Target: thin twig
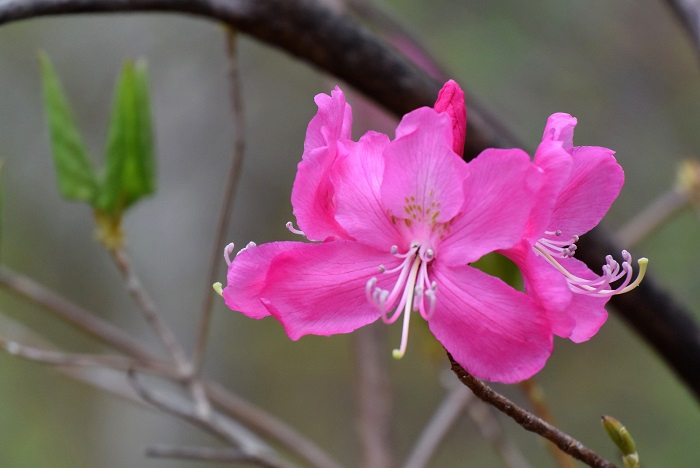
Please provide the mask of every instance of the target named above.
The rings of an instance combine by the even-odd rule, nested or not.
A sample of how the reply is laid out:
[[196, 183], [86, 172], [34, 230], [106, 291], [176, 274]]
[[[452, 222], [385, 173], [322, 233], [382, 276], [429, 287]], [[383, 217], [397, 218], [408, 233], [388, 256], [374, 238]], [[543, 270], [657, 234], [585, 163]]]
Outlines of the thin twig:
[[614, 464], [604, 459], [575, 439], [564, 433], [557, 428], [528, 412], [503, 396], [493, 390], [481, 381], [470, 374], [447, 353], [451, 364], [451, 368], [461, 382], [472, 390], [476, 396], [499, 410], [510, 417], [522, 427], [527, 430], [540, 435], [553, 443], [563, 451], [592, 467], [599, 468], [615, 468]]
[[197, 404], [197, 410], [200, 417], [205, 418], [211, 411], [211, 407], [201, 383], [198, 379], [193, 378], [192, 365], [174, 334], [158, 312], [132, 266], [128, 255], [120, 248], [108, 250], [125, 281], [127, 290], [134, 300], [159, 339], [168, 351], [173, 359], [178, 370], [182, 375], [188, 379], [188, 387]]
[[265, 460], [260, 459], [254, 455], [248, 454], [239, 449], [231, 448], [188, 447], [160, 444], [146, 448], [146, 456], [154, 458], [160, 458], [192, 460], [197, 460], [216, 463], [246, 462], [265, 466]]
[[236, 191], [239, 183], [246, 145], [245, 134], [245, 121], [241, 86], [237, 39], [238, 33], [232, 29], [227, 29], [226, 36], [228, 60], [229, 92], [232, 111], [234, 140], [234, 148], [218, 219], [210, 262], [209, 273], [205, 287], [205, 291], [193, 361], [193, 374], [198, 374], [205, 356], [214, 295], [211, 286], [216, 280], [222, 261], [224, 239], [227, 233], [234, 204]]
[[[124, 371], [133, 368], [138, 368], [141, 370], [151, 371], [167, 377], [168, 375], [168, 369], [164, 366], [152, 366], [149, 364], [142, 364], [124, 356], [116, 355], [108, 355], [73, 353], [69, 353], [38, 348], [33, 346], [23, 344], [0, 337], [0, 348], [10, 354], [20, 358], [43, 364], [55, 366], [86, 367], [101, 367]], [[169, 371], [171, 377], [176, 377], [175, 372]]]
[[247, 437], [247, 441], [242, 439], [238, 428], [235, 432], [220, 418], [211, 413], [203, 417], [198, 410], [196, 404], [178, 401], [166, 394], [154, 391], [144, 386], [137, 377], [134, 369], [130, 369], [127, 373], [128, 381], [137, 394], [145, 401], [156, 408], [166, 413], [176, 416], [205, 431], [247, 454], [249, 459], [263, 466], [279, 468], [290, 466], [272, 455], [266, 450], [262, 450], [260, 445], [255, 438]]
[[394, 465], [394, 459], [391, 443], [391, 430], [392, 396], [387, 361], [389, 353], [381, 347], [386, 335], [386, 327], [368, 326], [356, 331], [353, 336], [353, 344], [356, 360], [356, 381], [358, 412], [357, 426], [360, 443], [363, 453], [363, 465], [367, 467], [390, 467]]
[[130, 260], [126, 253], [120, 249], [113, 249], [109, 251], [117, 267], [124, 278], [127, 290], [139, 307], [144, 316], [156, 334], [158, 338], [169, 352], [179, 370], [185, 375], [189, 373], [189, 364], [185, 353], [171, 330], [161, 317], [143, 286], [131, 264]]
[[440, 444], [448, 434], [465, 410], [476, 425], [484, 439], [492, 445], [509, 468], [529, 468], [529, 465], [522, 454], [512, 442], [506, 438], [498, 422], [491, 413], [491, 407], [476, 398], [473, 393], [460, 384], [454, 384], [450, 389], [428, 423], [424, 428], [403, 468], [419, 468], [427, 466]]
[[646, 238], [686, 206], [690, 204], [688, 195], [679, 190], [674, 188], [661, 195], [642, 211], [617, 231], [616, 236], [620, 244], [630, 248]]
[[[17, 274], [5, 267], [0, 266], [0, 283], [10, 291], [36, 304], [70, 324], [94, 337], [104, 344], [108, 345], [141, 362], [153, 365], [162, 361], [130, 337], [127, 333], [105, 321], [95, 314], [80, 307], [32, 280]], [[203, 384], [208, 398], [225, 414], [241, 422], [257, 433], [279, 444], [312, 466], [322, 468], [340, 468], [340, 464], [318, 446], [285, 423], [269, 413], [234, 394], [217, 383], [204, 380]], [[128, 397], [124, 391], [111, 388], [101, 380], [97, 380], [75, 368], [65, 368], [60, 371], [71, 377], [85, 382], [109, 392]]]
[[149, 350], [144, 347], [125, 332], [106, 321], [95, 314], [71, 302], [28, 277], [22, 275], [4, 266], [0, 266], [0, 285], [9, 291], [29, 301], [46, 309], [77, 328], [103, 343], [141, 362], [149, 362], [157, 360]]
[[[554, 418], [546, 403], [543, 390], [534, 377], [524, 381], [519, 384], [525, 395], [532, 406], [535, 414], [544, 421], [552, 425], [556, 425]], [[575, 468], [574, 461], [554, 445], [550, 443], [546, 445], [561, 468]]]
[[467, 406], [467, 411], [469, 416], [476, 425], [480, 432], [482, 437], [494, 447], [497, 453], [508, 467], [513, 468], [529, 468], [530, 466], [524, 455], [507, 435], [504, 430], [501, 423], [496, 417], [494, 409], [483, 401], [475, 397], [474, 394], [464, 387], [463, 390], [469, 393], [472, 397]]
[[204, 380], [204, 384], [208, 397], [215, 406], [225, 413], [231, 415], [263, 437], [269, 437], [286, 449], [300, 457], [311, 466], [318, 468], [341, 468], [340, 464], [314, 443], [304, 437], [295, 429], [268, 413], [229, 391], [216, 382]]
[[425, 467], [433, 456], [440, 444], [461, 416], [472, 395], [461, 386], [455, 386], [448, 393], [439, 406], [428, 423], [424, 427], [403, 468], [420, 468]]

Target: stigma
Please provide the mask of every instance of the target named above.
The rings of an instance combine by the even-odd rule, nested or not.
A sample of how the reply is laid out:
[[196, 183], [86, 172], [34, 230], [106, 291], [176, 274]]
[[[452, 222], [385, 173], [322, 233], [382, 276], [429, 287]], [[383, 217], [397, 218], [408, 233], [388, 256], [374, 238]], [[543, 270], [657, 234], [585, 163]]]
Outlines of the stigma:
[[[576, 251], [576, 243], [580, 239], [577, 235], [567, 240], [561, 240], [555, 239], [563, 234], [560, 230], [555, 231], [546, 231], [545, 236], [537, 241], [533, 247], [535, 253], [543, 258], [551, 265], [561, 272], [566, 279], [570, 290], [575, 293], [593, 296], [610, 296], [626, 293], [638, 287], [645, 275], [648, 262], [647, 258], [638, 258], [639, 272], [633, 282], [634, 272], [632, 266], [632, 256], [625, 249], [621, 253], [624, 261], [620, 264], [610, 255], [606, 256], [606, 262], [602, 269], [602, 275], [594, 279], [586, 279], [575, 275], [567, 270], [558, 259], [573, 257]], [[622, 281], [617, 287], [613, 288], [611, 284]]]
[[414, 240], [407, 251], [400, 253], [398, 246], [394, 245], [390, 250], [391, 254], [402, 260], [399, 265], [391, 269], [387, 269], [381, 264], [378, 269], [381, 275], [396, 275], [396, 281], [391, 289], [383, 289], [377, 286], [377, 277], [373, 277], [366, 283], [366, 293], [368, 300], [380, 310], [382, 320], [388, 324], [394, 323], [403, 313], [403, 322], [401, 343], [399, 348], [393, 350], [393, 357], [400, 360], [406, 353], [411, 312], [417, 311], [426, 321], [431, 318], [435, 310], [437, 283], [430, 281], [428, 273], [428, 264], [435, 259], [435, 250]]

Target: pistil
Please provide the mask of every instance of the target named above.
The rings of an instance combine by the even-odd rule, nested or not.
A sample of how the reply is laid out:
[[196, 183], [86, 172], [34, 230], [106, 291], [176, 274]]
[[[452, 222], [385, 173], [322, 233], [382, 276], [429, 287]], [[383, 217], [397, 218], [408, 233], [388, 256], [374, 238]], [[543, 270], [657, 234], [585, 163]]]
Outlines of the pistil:
[[397, 246], [392, 246], [390, 251], [393, 256], [403, 259], [400, 264], [393, 268], [387, 269], [381, 264], [378, 269], [380, 274], [398, 274], [398, 277], [392, 289], [388, 290], [377, 287], [377, 278], [373, 277], [366, 283], [366, 294], [369, 301], [379, 308], [382, 320], [388, 324], [393, 324], [403, 313], [403, 322], [401, 343], [399, 348], [393, 351], [393, 356], [399, 360], [406, 352], [410, 320], [410, 316], [413, 311], [418, 311], [424, 319], [428, 320], [433, 315], [435, 308], [437, 284], [429, 280], [427, 265], [436, 257], [433, 249], [425, 247], [415, 240], [406, 252], [400, 254]]

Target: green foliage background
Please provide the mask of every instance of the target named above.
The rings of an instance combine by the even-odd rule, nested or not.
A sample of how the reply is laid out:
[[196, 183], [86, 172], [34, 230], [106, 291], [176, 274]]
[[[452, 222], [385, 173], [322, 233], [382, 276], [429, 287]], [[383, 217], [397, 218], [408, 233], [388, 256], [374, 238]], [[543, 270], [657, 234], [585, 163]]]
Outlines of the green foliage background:
[[[36, 50], [46, 49], [62, 79], [90, 154], [102, 154], [115, 78], [124, 59], [142, 56], [148, 59], [158, 153], [158, 193], [125, 216], [128, 245], [145, 284], [183, 342], [192, 348], [215, 221], [232, 146], [224, 38], [221, 29], [204, 21], [169, 15], [115, 15], [32, 20], [0, 28], [0, 119], [0, 157], [4, 160], [2, 262], [40, 281], [145, 340], [153, 339], [135, 312], [108, 257], [94, 240], [90, 209], [59, 200], [41, 105], [41, 84]], [[672, 184], [676, 163], [689, 156], [700, 157], [700, 69], [692, 49], [662, 2], [549, 0], [540, 2], [391, 0], [387, 2], [474, 98], [482, 100], [533, 148], [550, 113], [564, 111], [579, 117], [575, 142], [613, 148], [626, 173], [626, 186], [605, 222], [610, 229], [618, 228]], [[592, 341], [576, 346], [558, 339], [554, 355], [539, 378], [561, 427], [607, 457], [617, 456], [598, 423], [603, 413], [622, 420], [635, 437], [645, 467], [694, 467], [700, 457], [698, 405], [658, 357], [614, 316]], [[143, 448], [155, 442], [210, 443], [196, 431], [63, 378], [45, 368], [0, 355], [0, 467], [54, 467], [201, 466], [193, 463], [144, 460]], [[354, 435], [351, 336], [311, 337], [291, 343], [274, 320], [253, 321], [231, 312], [219, 304], [205, 372], [294, 425], [353, 467], [358, 461]], [[313, 95], [330, 90], [339, 81], [245, 37], [240, 41], [246, 110], [248, 151], [229, 239], [241, 245], [290, 237], [283, 224], [292, 218], [289, 197], [296, 165], [300, 158], [306, 124], [315, 111]], [[396, 399], [396, 445], [404, 456], [441, 398], [446, 359], [427, 332], [415, 326], [406, 359], [390, 364]], [[697, 244], [700, 226], [697, 214], [688, 210], [631, 252], [650, 257], [650, 272], [698, 314], [700, 303]], [[97, 350], [96, 345], [46, 314], [0, 291], [0, 313], [40, 331], [55, 343], [75, 351]], [[433, 466], [499, 466], [499, 461], [466, 418], [446, 441]], [[535, 467], [553, 465], [540, 440], [505, 420], [505, 426]], [[345, 86], [355, 110], [356, 130], [391, 128], [392, 123], [360, 103], [361, 97]], [[522, 402], [517, 387], [498, 387], [511, 398]], [[21, 341], [23, 330], [2, 328], [2, 334]], [[391, 328], [386, 356], [398, 340], [398, 327]]]

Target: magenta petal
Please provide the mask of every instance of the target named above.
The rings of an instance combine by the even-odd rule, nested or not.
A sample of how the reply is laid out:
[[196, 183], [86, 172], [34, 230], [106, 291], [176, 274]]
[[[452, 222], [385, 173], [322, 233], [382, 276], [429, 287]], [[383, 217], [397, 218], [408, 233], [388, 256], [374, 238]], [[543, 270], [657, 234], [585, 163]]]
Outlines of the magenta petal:
[[262, 292], [263, 301], [270, 313], [282, 323], [289, 337], [295, 341], [305, 334], [312, 334], [325, 336], [350, 332], [379, 318], [380, 312], [367, 298], [365, 293], [367, 281], [373, 277], [377, 277], [377, 287], [389, 288], [392, 276], [379, 274], [378, 268], [382, 263], [388, 268], [398, 265], [399, 260], [390, 254], [352, 241], [337, 241], [320, 244], [305, 244], [300, 248], [276, 256], [270, 267], [266, 285]]
[[573, 159], [570, 153], [563, 149], [562, 142], [544, 139], [540, 144], [535, 154], [534, 163], [542, 172], [543, 183], [538, 193], [537, 200], [532, 209], [524, 238], [533, 244], [542, 237], [549, 226], [552, 212], [560, 192], [567, 182], [573, 165]]
[[347, 238], [347, 234], [335, 221], [334, 190], [330, 180], [330, 174], [338, 152], [337, 143], [339, 139], [349, 138], [352, 119], [351, 108], [346, 102], [343, 92], [337, 86], [330, 96], [321, 93], [315, 97], [319, 110], [310, 122], [307, 131], [302, 160], [299, 164], [291, 196], [294, 214], [301, 229], [310, 240], [325, 240], [329, 238]]
[[223, 297], [226, 304], [230, 309], [239, 311], [251, 318], [259, 319], [270, 315], [266, 308], [260, 303], [260, 292], [264, 286], [270, 264], [277, 254], [296, 248], [305, 244], [298, 242], [275, 242], [256, 246], [246, 247], [233, 260], [228, 269], [226, 286], [223, 290]]
[[451, 223], [444, 238], [439, 246], [438, 257], [452, 265], [465, 264], [475, 261], [489, 252], [510, 247], [520, 240], [525, 230], [530, 212], [540, 186], [542, 174], [530, 161], [529, 156], [521, 150], [487, 149], [468, 164], [469, 173], [464, 183], [464, 201], [459, 214]]
[[351, 236], [360, 242], [388, 252], [392, 246], [399, 243], [400, 235], [396, 225], [392, 223], [382, 203], [380, 190], [384, 171], [384, 158], [382, 154], [390, 139], [385, 135], [369, 131], [356, 143], [349, 141], [340, 144], [348, 150], [336, 162], [331, 180], [335, 188], [336, 196], [336, 220]]
[[563, 148], [567, 151], [571, 151], [573, 146], [573, 139], [574, 129], [577, 123], [577, 119], [566, 113], [555, 113], [549, 117], [543, 135], [543, 141], [549, 140], [562, 142]]
[[500, 280], [468, 266], [454, 267], [436, 264], [433, 270], [433, 277], [438, 285], [435, 315], [430, 319], [429, 326], [436, 337], [459, 363], [469, 372], [479, 378], [497, 382], [512, 383], [524, 380], [541, 370], [552, 351], [552, 335], [547, 321], [542, 312], [530, 298], [508, 286]]
[[383, 205], [397, 218], [405, 219], [407, 225], [431, 226], [434, 222], [443, 223], [448, 221], [457, 214], [462, 204], [463, 196], [463, 182], [466, 170], [466, 163], [452, 151], [452, 138], [451, 121], [447, 114], [439, 114], [430, 108], [420, 108], [404, 116], [396, 131], [397, 137], [385, 150], [385, 166], [381, 190]]
[[350, 106], [346, 101], [343, 91], [336, 86], [329, 97], [329, 95], [322, 93], [315, 96], [314, 100], [318, 107], [317, 113], [308, 124], [304, 146], [305, 153], [317, 148], [332, 146], [338, 139], [347, 139], [351, 138], [352, 117], [352, 111]]
[[614, 152], [606, 148], [596, 147], [576, 147], [573, 151], [573, 166], [568, 183], [560, 192], [550, 221], [549, 230], [561, 230], [563, 239], [569, 238], [574, 235], [580, 235], [587, 232], [599, 223], [619, 193], [624, 181], [624, 172], [613, 156]]
[[463, 155], [466, 132], [466, 110], [464, 97], [464, 93], [457, 83], [450, 79], [442, 88], [439, 93], [433, 109], [439, 113], [448, 113], [452, 122], [453, 144], [453, 151], [458, 155]]

